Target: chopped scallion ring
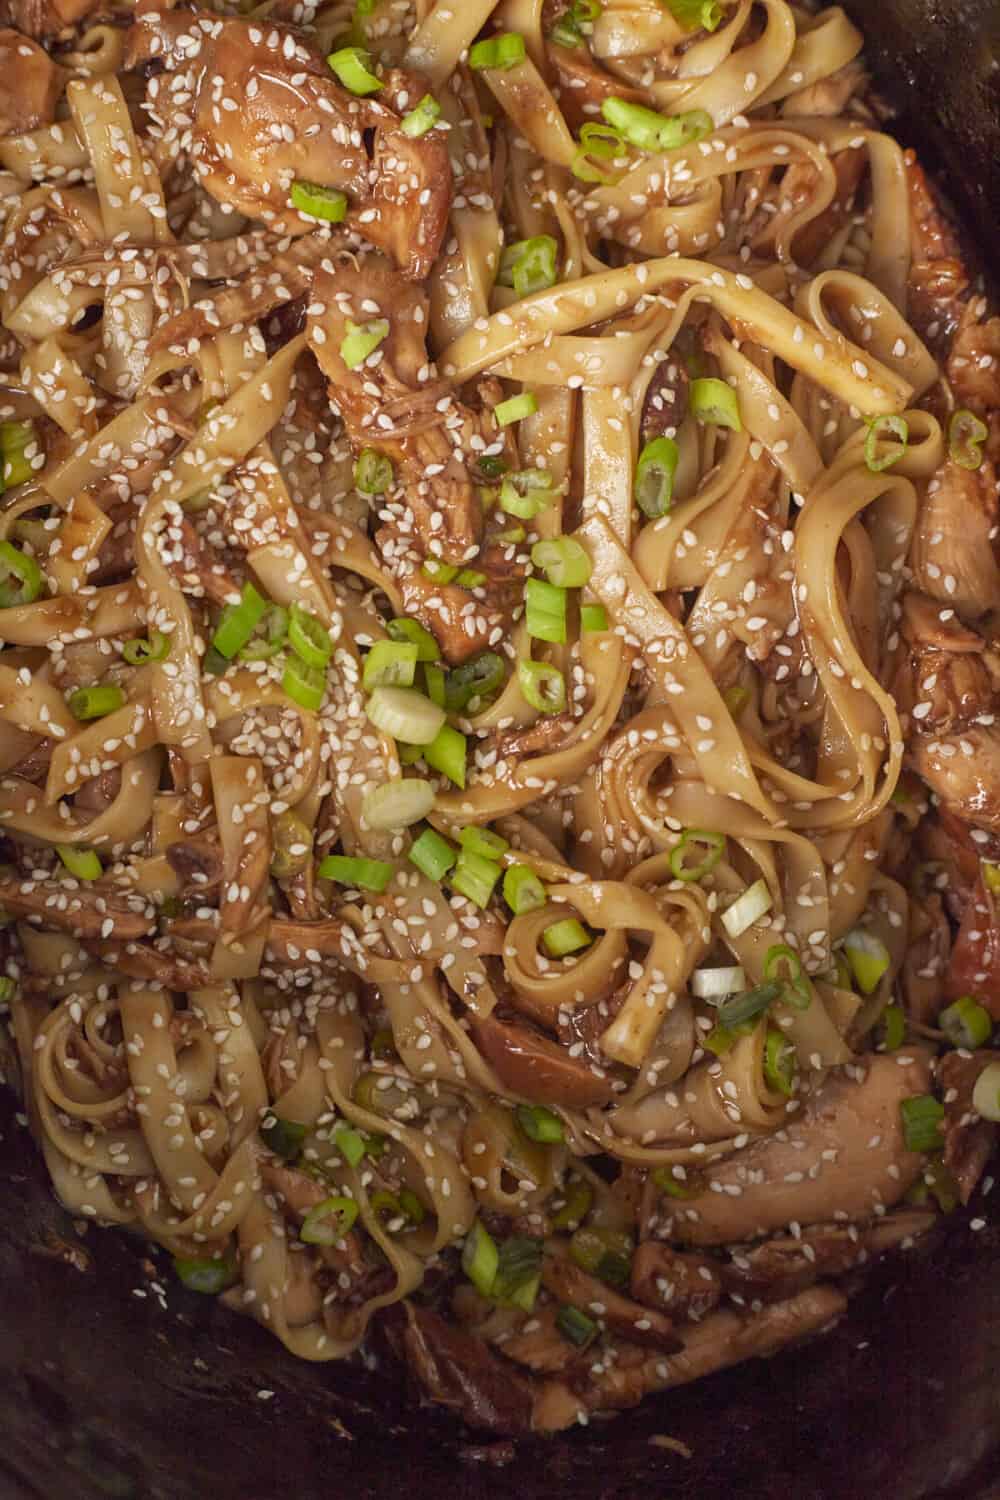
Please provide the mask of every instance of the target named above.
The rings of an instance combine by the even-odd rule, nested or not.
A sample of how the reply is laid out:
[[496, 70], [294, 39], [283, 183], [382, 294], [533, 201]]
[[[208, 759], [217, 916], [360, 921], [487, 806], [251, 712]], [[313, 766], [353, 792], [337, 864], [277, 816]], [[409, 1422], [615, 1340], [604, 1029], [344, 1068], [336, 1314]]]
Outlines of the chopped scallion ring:
[[396, 831], [410, 826], [426, 817], [433, 807], [436, 793], [429, 782], [416, 778], [406, 778], [384, 783], [370, 789], [363, 798], [362, 811], [364, 821], [369, 828], [384, 831]]
[[662, 436], [650, 440], [644, 446], [638, 458], [634, 484], [634, 498], [641, 511], [649, 518], [656, 519], [668, 513], [672, 502], [674, 482], [679, 456], [678, 444], [670, 437]]
[[2, 462], [2, 473], [0, 477], [0, 493], [24, 483], [32, 477], [34, 466], [26, 451], [36, 440], [35, 426], [31, 421], [0, 422], [0, 458]]
[[441, 115], [441, 108], [436, 99], [429, 93], [424, 95], [415, 108], [403, 116], [401, 126], [403, 132], [413, 138], [421, 137], [434, 127]]
[[475, 825], [467, 825], [460, 830], [458, 838], [461, 847], [489, 859], [498, 860], [510, 847], [508, 840], [486, 828]]
[[504, 659], [495, 652], [484, 651], [447, 673], [445, 684], [446, 707], [448, 712], [460, 713], [480, 705], [497, 691], [504, 682], [505, 674]]
[[983, 459], [981, 447], [989, 435], [987, 426], [970, 410], [961, 407], [952, 414], [948, 428], [949, 456], [960, 467], [970, 470], [976, 470], [981, 466]]
[[499, 69], [508, 69], [517, 65], [525, 60], [526, 52], [524, 37], [517, 33], [503, 33], [476, 43], [470, 48], [468, 56], [469, 67], [474, 70]]
[[554, 958], [561, 958], [590, 946], [593, 940], [581, 922], [575, 918], [565, 918], [547, 927], [542, 934], [542, 942], [548, 954]]
[[482, 1297], [489, 1298], [492, 1292], [499, 1265], [499, 1251], [497, 1245], [483, 1225], [477, 1220], [467, 1234], [462, 1250], [462, 1270]]
[[8, 976], [0, 977], [0, 1005], [8, 1005], [13, 998], [17, 990], [17, 982], [12, 978]]
[[367, 96], [380, 90], [382, 86], [380, 79], [370, 69], [371, 59], [369, 53], [362, 47], [345, 47], [327, 56], [327, 64], [344, 87], [357, 96]]
[[943, 1010], [938, 1017], [938, 1025], [954, 1046], [974, 1050], [985, 1045], [992, 1035], [993, 1021], [988, 1011], [972, 996], [966, 995], [961, 997]]
[[629, 1281], [633, 1248], [631, 1237], [623, 1231], [595, 1225], [578, 1229], [572, 1236], [570, 1242], [570, 1258], [582, 1269], [597, 1276], [607, 1284], [618, 1287], [625, 1286]]
[[527, 866], [513, 865], [505, 871], [503, 879], [503, 897], [516, 916], [543, 906], [547, 899], [545, 887], [534, 871]]
[[318, 870], [319, 877], [332, 880], [344, 885], [382, 892], [393, 875], [393, 866], [386, 862], [366, 858], [329, 855], [321, 863]]
[[388, 319], [376, 319], [359, 326], [349, 319], [346, 323], [346, 334], [340, 345], [340, 355], [348, 369], [354, 369], [363, 364], [379, 347], [389, 335], [390, 325]]
[[[910, 1152], [929, 1152], [939, 1150], [944, 1146], [944, 1138], [939, 1127], [944, 1118], [944, 1106], [933, 1095], [918, 1095], [901, 1100], [900, 1106], [905, 1146]], [[973, 1100], [975, 1107], [975, 1094]]]
[[768, 981], [725, 1002], [718, 1008], [718, 1024], [722, 1027], [730, 1030], [747, 1022], [754, 1021], [766, 1011], [781, 995], [782, 985], [777, 981]]
[[148, 638], [138, 638], [126, 642], [122, 649], [122, 655], [127, 664], [134, 666], [140, 666], [165, 660], [170, 653], [170, 640], [169, 636], [157, 630], [153, 630]]
[[333, 643], [328, 632], [319, 619], [297, 603], [292, 603], [290, 611], [288, 625], [288, 642], [294, 652], [310, 667], [325, 670], [333, 651]]
[[679, 1165], [672, 1167], [663, 1167], [654, 1169], [651, 1175], [656, 1186], [667, 1196], [680, 1200], [690, 1200], [703, 1195], [706, 1190], [705, 1180], [701, 1175]]
[[573, 1231], [579, 1227], [589, 1212], [593, 1202], [593, 1191], [590, 1184], [580, 1179], [575, 1179], [564, 1191], [564, 1202], [551, 1213], [552, 1228], [557, 1231], [568, 1230]]
[[618, 97], [604, 99], [600, 110], [605, 121], [621, 134], [625, 141], [643, 151], [654, 152], [674, 150], [702, 139], [714, 129], [712, 118], [706, 111], [698, 109], [674, 116], [662, 115], [646, 107]]
[[[445, 723], [446, 713], [422, 694], [410, 687], [376, 686], [366, 705], [367, 716], [377, 729], [395, 739], [401, 740], [408, 744], [426, 746], [433, 741]], [[402, 650], [407, 649], [395, 643], [390, 643]], [[417, 660], [414, 651], [412, 661]]]
[[565, 1134], [563, 1123], [559, 1116], [544, 1106], [519, 1105], [515, 1110], [515, 1116], [518, 1126], [530, 1140], [543, 1144], [555, 1144], [564, 1140]]
[[445, 776], [460, 788], [464, 788], [466, 779], [467, 740], [465, 735], [451, 725], [444, 723], [432, 741], [423, 746], [423, 758], [428, 766]]
[[695, 969], [690, 976], [689, 986], [692, 994], [697, 998], [715, 1000], [743, 991], [746, 986], [745, 970], [739, 966]]
[[222, 1259], [205, 1259], [189, 1257], [174, 1257], [173, 1264], [176, 1276], [188, 1290], [207, 1295], [218, 1295], [236, 1280], [236, 1269], [230, 1261]]
[[487, 582], [487, 575], [474, 569], [463, 569], [456, 577], [455, 582], [457, 586], [470, 590], [480, 587]]
[[79, 720], [83, 721], [101, 718], [113, 713], [123, 706], [126, 700], [123, 690], [117, 684], [96, 684], [77, 689], [72, 693], [67, 701], [71, 713]]
[[323, 669], [309, 665], [293, 654], [287, 658], [282, 680], [283, 691], [295, 702], [307, 710], [316, 711], [321, 707], [326, 691], [326, 673]]
[[533, 469], [507, 474], [502, 480], [499, 503], [502, 510], [524, 520], [531, 520], [551, 504], [553, 496], [551, 476], [545, 471]]
[[271, 1115], [260, 1128], [260, 1135], [268, 1149], [287, 1160], [292, 1160], [298, 1157], [309, 1128], [303, 1123]]
[[791, 1098], [794, 1090], [797, 1067], [795, 1050], [784, 1033], [776, 1028], [769, 1027], [766, 1031], [763, 1070], [765, 1082], [772, 1092]]
[[722, 9], [716, 0], [661, 0], [677, 22], [687, 31], [704, 30], [712, 33], [717, 29], [722, 19]]
[[585, 1313], [578, 1308], [566, 1305], [561, 1307], [555, 1317], [555, 1327], [569, 1342], [579, 1349], [585, 1348], [597, 1337], [599, 1330], [597, 1323]]
[[517, 1307], [530, 1312], [534, 1305], [540, 1285], [543, 1246], [541, 1240], [526, 1236], [514, 1235], [505, 1240], [500, 1248], [499, 1261], [491, 1295], [501, 1305]]
[[251, 638], [268, 607], [268, 602], [249, 581], [243, 587], [241, 601], [238, 605], [227, 605], [223, 611], [211, 642], [211, 647], [228, 660], [232, 660]]
[[385, 455], [372, 448], [365, 448], [354, 465], [354, 479], [356, 488], [363, 494], [372, 495], [381, 495], [392, 487], [395, 479], [394, 467], [391, 460]]
[[[897, 415], [881, 415], [870, 422], [864, 445], [864, 455], [867, 468], [872, 472], [880, 472], [891, 467], [903, 457], [907, 450], [909, 429], [904, 417]], [[886, 451], [880, 450], [880, 439], [884, 436], [895, 438], [898, 442]]]
[[763, 971], [765, 980], [776, 979], [784, 983], [783, 1002], [797, 1009], [808, 1009], [812, 1002], [812, 990], [808, 979], [804, 973], [799, 955], [787, 943], [770, 946], [765, 956]]
[[857, 926], [849, 932], [844, 940], [844, 951], [855, 981], [863, 994], [870, 995], [876, 990], [880, 981], [890, 967], [891, 957], [885, 945], [873, 932]]
[[435, 882], [440, 882], [457, 861], [457, 852], [450, 843], [433, 829], [427, 827], [412, 844], [408, 858], [422, 873]]
[[[721, 860], [726, 847], [726, 839], [724, 834], [698, 829], [689, 829], [684, 831], [677, 845], [671, 850], [669, 864], [672, 875], [683, 882], [698, 882], [711, 872]], [[688, 862], [688, 855], [697, 851], [703, 854], [694, 864]]]
[[524, 419], [538, 411], [537, 399], [533, 392], [527, 391], [499, 403], [494, 409], [494, 416], [499, 426], [504, 427]]
[[689, 392], [689, 405], [691, 412], [699, 423], [725, 427], [738, 432], [742, 430], [742, 423], [736, 391], [726, 381], [715, 378], [702, 378], [691, 381]]
[[348, 205], [347, 195], [341, 191], [303, 180], [296, 180], [292, 185], [290, 192], [290, 204], [299, 212], [319, 220], [332, 223], [342, 222], [346, 218]]
[[[556, 267], [557, 241], [551, 235], [541, 235], [514, 243], [506, 248], [501, 259], [497, 281], [502, 285], [513, 287], [520, 298], [553, 286], [557, 279]], [[481, 459], [480, 468], [484, 465]]]
[[586, 604], [581, 606], [580, 615], [581, 629], [582, 633], [595, 633], [605, 631], [609, 628], [607, 614], [604, 606], [597, 604]]
[[442, 562], [438, 559], [427, 558], [422, 566], [422, 573], [432, 581], [442, 585], [446, 585], [453, 581], [459, 570], [456, 566]]
[[973, 1107], [982, 1118], [995, 1123], [1000, 1122], [1000, 1063], [990, 1063], [980, 1074], [974, 1086], [972, 1098]]
[[722, 923], [730, 937], [738, 938], [771, 909], [773, 903], [771, 895], [766, 883], [763, 879], [757, 879], [722, 914]]
[[100, 859], [94, 851], [77, 848], [71, 845], [57, 844], [55, 847], [61, 861], [70, 874], [81, 880], [88, 881], [99, 880], [103, 872], [103, 867]]
[[35, 559], [17, 548], [7, 541], [0, 541], [0, 608], [16, 607], [34, 602], [42, 592], [43, 580], [41, 569]]
[[592, 564], [590, 556], [584, 547], [572, 537], [561, 537], [538, 541], [531, 549], [531, 559], [534, 566], [542, 570], [550, 583], [563, 588], [581, 588], [589, 581], [592, 571]]
[[530, 706], [545, 714], [554, 714], [564, 711], [567, 700], [567, 693], [565, 679], [561, 671], [549, 663], [522, 659], [518, 664], [518, 677], [521, 693]]
[[363, 670], [363, 686], [367, 693], [380, 686], [413, 687], [418, 657], [418, 648], [415, 644], [393, 641], [376, 641], [365, 658]]
[[453, 873], [450, 878], [452, 887], [480, 908], [485, 908], [491, 898], [494, 888], [502, 873], [500, 865], [494, 861], [467, 849], [460, 849]]
[[352, 1228], [358, 1217], [359, 1207], [354, 1199], [339, 1195], [329, 1197], [318, 1204], [308, 1213], [302, 1224], [299, 1237], [304, 1243], [325, 1246], [331, 1246], [343, 1239]]
[[446, 675], [444, 668], [434, 662], [425, 662], [423, 666], [426, 696], [438, 707], [447, 708]]
[[346, 1127], [335, 1130], [332, 1143], [350, 1167], [357, 1167], [365, 1156], [367, 1148], [365, 1138], [356, 1130]]
[[906, 1020], [904, 1012], [901, 1006], [894, 1004], [889, 1004], [884, 1010], [881, 1017], [879, 1050], [887, 1052], [897, 1050], [904, 1042], [906, 1030]]
[[414, 619], [404, 617], [392, 619], [388, 622], [386, 628], [388, 634], [393, 641], [412, 644], [417, 648], [417, 661], [423, 663], [434, 663], [440, 660], [440, 649], [434, 636]]
[[288, 636], [289, 613], [282, 605], [271, 604], [263, 616], [256, 632], [238, 654], [240, 660], [249, 661], [268, 660], [277, 654], [285, 644]]
[[565, 643], [567, 639], [567, 628], [566, 615], [567, 597], [566, 590], [536, 578], [530, 578], [526, 581], [524, 590], [525, 604], [525, 620], [528, 632], [533, 638], [553, 643]]

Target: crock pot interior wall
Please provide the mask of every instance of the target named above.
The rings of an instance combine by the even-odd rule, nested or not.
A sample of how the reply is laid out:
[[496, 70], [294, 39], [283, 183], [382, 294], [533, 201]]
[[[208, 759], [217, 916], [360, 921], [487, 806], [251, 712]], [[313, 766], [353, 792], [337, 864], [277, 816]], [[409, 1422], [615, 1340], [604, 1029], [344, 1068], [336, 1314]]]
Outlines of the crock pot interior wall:
[[[988, 1500], [1000, 1479], [1000, 1220], [992, 1196], [978, 1202], [929, 1250], [881, 1268], [838, 1329], [824, 1341], [651, 1400], [639, 1410], [555, 1439], [507, 1446], [459, 1431], [444, 1412], [419, 1409], [404, 1397], [398, 1370], [299, 1364], [258, 1328], [177, 1287], [165, 1263], [156, 1271], [141, 1242], [93, 1229], [84, 1237], [87, 1270], [67, 1263], [66, 1250], [82, 1242], [51, 1196], [41, 1164], [4, 1096], [0, 1118], [0, 1500], [209, 1500], [213, 1497], [378, 1500], [450, 1500], [457, 1496], [530, 1500], [697, 1500], [720, 1494], [745, 1500], [960, 1500]], [[984, 256], [1000, 269], [1000, 0], [855, 0], [845, 6], [869, 34], [869, 53], [883, 92], [902, 109], [901, 133], [922, 148], [977, 236]], [[691, 1449], [690, 1459], [649, 1441], [659, 1435], [679, 1439]]]

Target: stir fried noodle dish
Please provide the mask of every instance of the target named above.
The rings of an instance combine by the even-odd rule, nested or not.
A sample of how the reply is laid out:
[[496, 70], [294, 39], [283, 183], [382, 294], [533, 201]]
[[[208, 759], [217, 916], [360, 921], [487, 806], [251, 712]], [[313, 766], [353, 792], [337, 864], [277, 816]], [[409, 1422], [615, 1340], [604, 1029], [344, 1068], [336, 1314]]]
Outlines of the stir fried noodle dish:
[[76, 1219], [128, 1227], [158, 1244], [178, 1281], [261, 1323], [303, 1360], [400, 1359], [420, 1394], [502, 1434], [560, 1429], [830, 1327], [864, 1263], [923, 1237], [977, 1187], [999, 1118], [1000, 766], [997, 533], [1000, 335], [957, 231], [868, 86], [858, 33], [843, 13], [768, 0], [271, 0], [209, 10], [158, 0], [2, 0], [0, 345], [0, 910], [7, 1067], [59, 1199]]

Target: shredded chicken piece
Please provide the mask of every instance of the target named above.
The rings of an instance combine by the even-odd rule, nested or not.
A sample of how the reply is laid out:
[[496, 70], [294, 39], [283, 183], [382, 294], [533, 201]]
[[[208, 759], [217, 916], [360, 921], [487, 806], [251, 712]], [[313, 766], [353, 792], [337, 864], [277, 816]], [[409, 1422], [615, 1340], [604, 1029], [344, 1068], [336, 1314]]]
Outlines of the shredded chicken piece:
[[104, 939], [112, 937], [126, 941], [143, 937], [155, 931], [155, 918], [142, 898], [129, 898], [100, 884], [79, 882], [71, 885], [52, 879], [32, 880], [0, 879], [0, 907], [10, 915], [26, 918], [38, 925], [66, 931], [81, 939]]
[[52, 122], [65, 71], [54, 63], [47, 53], [21, 32], [5, 28], [0, 31], [0, 135], [21, 134]]
[[668, 1352], [676, 1352], [682, 1345], [671, 1320], [657, 1307], [637, 1303], [590, 1275], [568, 1258], [566, 1253], [557, 1253], [554, 1243], [543, 1260], [542, 1278], [544, 1286], [562, 1303], [590, 1310], [610, 1332], [638, 1345], [647, 1345]]
[[[359, 228], [367, 240], [389, 251], [407, 275], [422, 280], [433, 265], [446, 226], [451, 200], [451, 169], [446, 145], [435, 131], [414, 139], [401, 130], [400, 111], [413, 106], [427, 89], [414, 76], [390, 71], [379, 94], [360, 99], [339, 85], [322, 59], [305, 45], [301, 34], [287, 27], [180, 10], [153, 12], [139, 17], [130, 31], [126, 65], [132, 68], [156, 58], [167, 71], [148, 82], [148, 107], [155, 131], [165, 144], [176, 145], [180, 138], [171, 118], [179, 110], [192, 117], [190, 155], [199, 183], [219, 201], [284, 233], [307, 234], [313, 224], [289, 206], [291, 184], [298, 179], [346, 192], [351, 205], [347, 223]], [[230, 110], [218, 104], [228, 99], [239, 106]], [[371, 157], [366, 146], [366, 132], [372, 132]]]
[[862, 91], [867, 83], [867, 74], [858, 62], [852, 61], [828, 76], [787, 96], [783, 102], [782, 113], [787, 117], [832, 117], [841, 114], [854, 94]]
[[217, 892], [223, 874], [223, 858], [217, 835], [213, 832], [194, 836], [185, 840], [170, 844], [165, 851], [165, 857], [181, 883], [181, 894], [205, 895]]
[[187, 991], [204, 987], [209, 981], [209, 972], [207, 963], [156, 947], [149, 943], [129, 942], [124, 945], [114, 941], [99, 941], [84, 939], [85, 948], [105, 966], [136, 979], [155, 982], [172, 991]]
[[726, 1292], [738, 1299], [772, 1301], [788, 1298], [826, 1278], [839, 1276], [870, 1262], [889, 1249], [908, 1246], [934, 1226], [939, 1216], [933, 1211], [903, 1209], [866, 1225], [821, 1224], [807, 1227], [799, 1235], [769, 1239], [761, 1245], [733, 1251], [731, 1259], [721, 1270], [721, 1280]]
[[942, 211], [938, 198], [931, 190], [924, 172], [911, 150], [905, 153], [910, 208], [910, 234], [912, 254], [909, 278], [909, 318], [922, 337], [939, 348], [947, 346], [962, 317], [962, 297], [970, 285], [961, 243], [955, 230]]
[[864, 1064], [833, 1071], [804, 1099], [801, 1113], [790, 1117], [782, 1131], [757, 1140], [703, 1172], [706, 1190], [700, 1197], [677, 1204], [656, 1230], [663, 1239], [702, 1245], [736, 1243], [784, 1229], [790, 1224], [818, 1222], [840, 1215], [852, 1220], [865, 1220], [897, 1203], [921, 1171], [923, 1158], [905, 1148], [900, 1111], [902, 1099], [930, 1091], [930, 1061], [925, 1049], [909, 1046], [903, 1054], [868, 1057]]
[[716, 1306], [721, 1296], [721, 1284], [716, 1266], [705, 1257], [676, 1250], [658, 1241], [644, 1241], [637, 1248], [633, 1257], [631, 1271], [631, 1291], [636, 1300], [650, 1307], [667, 1310], [675, 1319], [700, 1320]]
[[945, 606], [956, 609], [963, 617], [973, 620], [1000, 606], [1000, 577], [993, 544], [1000, 512], [996, 471], [986, 456], [977, 470], [967, 470], [949, 459], [928, 483], [911, 545], [910, 562], [916, 587]]

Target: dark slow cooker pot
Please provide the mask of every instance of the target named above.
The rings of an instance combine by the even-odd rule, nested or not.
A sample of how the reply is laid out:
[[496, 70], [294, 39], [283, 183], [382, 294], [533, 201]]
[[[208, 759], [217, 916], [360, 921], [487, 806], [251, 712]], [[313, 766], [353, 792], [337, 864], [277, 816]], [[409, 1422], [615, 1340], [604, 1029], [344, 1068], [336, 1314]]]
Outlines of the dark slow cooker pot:
[[[821, 1341], [651, 1399], [640, 1410], [552, 1439], [498, 1444], [461, 1430], [443, 1412], [415, 1406], [396, 1367], [300, 1364], [258, 1327], [182, 1290], [134, 1238], [92, 1229], [81, 1239], [53, 1199], [42, 1167], [7, 1095], [0, 1102], [0, 1500], [229, 1500], [331, 1500], [450, 1500], [457, 1496], [527, 1500], [705, 1499], [719, 1494], [747, 1500], [987, 1500], [1000, 1492], [1000, 1193], [982, 1195], [925, 1248], [879, 1267], [836, 1331]], [[883, 94], [901, 110], [899, 132], [919, 147], [977, 239], [986, 267], [1000, 268], [1000, 0], [844, 0], [869, 35], [869, 55]], [[664, 1437], [685, 1444], [689, 1457], [664, 1444]]]

